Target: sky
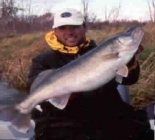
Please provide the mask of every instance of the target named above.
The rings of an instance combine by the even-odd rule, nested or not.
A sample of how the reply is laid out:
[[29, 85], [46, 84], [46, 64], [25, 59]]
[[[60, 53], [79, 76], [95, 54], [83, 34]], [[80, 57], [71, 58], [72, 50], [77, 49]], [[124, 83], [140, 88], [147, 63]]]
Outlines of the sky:
[[[137, 20], [141, 21], [148, 20], [149, 18], [148, 1], [152, 1], [150, 0], [89, 0], [89, 13], [94, 13], [99, 19], [104, 20], [105, 20], [105, 11], [109, 14], [114, 8], [118, 8], [119, 4], [120, 4], [121, 7], [119, 11], [120, 11], [120, 13], [118, 19], [133, 20]], [[46, 12], [50, 12], [54, 13], [58, 10], [62, 9], [63, 8], [74, 8], [78, 10], [80, 10], [82, 9], [81, 0], [26, 0], [17, 0], [15, 1], [19, 4], [17, 5], [21, 5], [21, 2], [24, 1], [25, 8], [29, 6], [27, 5], [31, 5], [31, 13], [40, 15]]]

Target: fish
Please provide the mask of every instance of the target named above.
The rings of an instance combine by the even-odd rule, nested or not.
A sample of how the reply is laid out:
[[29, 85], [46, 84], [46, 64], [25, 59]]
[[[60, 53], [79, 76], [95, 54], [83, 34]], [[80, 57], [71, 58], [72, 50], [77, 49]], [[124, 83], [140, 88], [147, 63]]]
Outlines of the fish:
[[27, 97], [19, 103], [7, 107], [7, 108], [0, 110], [0, 115], [4, 116], [6, 120], [11, 122], [13, 128], [20, 132], [25, 133], [29, 130], [31, 117], [31, 113], [36, 106], [45, 101], [47, 101], [57, 108], [61, 110], [65, 109], [68, 103], [71, 94], [90, 91], [98, 88], [108, 83], [110, 80], [115, 79], [118, 83], [122, 83], [123, 77], [128, 77], [129, 71], [127, 67], [127, 63], [132, 59], [136, 52], [142, 40], [144, 35], [144, 29], [140, 26], [133, 26], [125, 31], [118, 34], [112, 37], [101, 43], [91, 50], [65, 65], [57, 69], [53, 70], [49, 69], [49, 70], [44, 71], [37, 76], [32, 85], [29, 93]]

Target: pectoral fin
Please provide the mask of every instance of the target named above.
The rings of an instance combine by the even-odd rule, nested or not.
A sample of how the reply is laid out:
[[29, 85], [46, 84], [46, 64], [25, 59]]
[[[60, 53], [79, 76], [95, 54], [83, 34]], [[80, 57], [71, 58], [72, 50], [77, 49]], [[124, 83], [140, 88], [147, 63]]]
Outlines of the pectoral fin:
[[22, 133], [27, 133], [30, 127], [31, 119], [31, 114], [24, 114], [20, 113], [20, 111], [15, 107], [17, 106], [12, 106], [8, 107], [2, 110], [0, 110], [0, 120], [4, 121], [5, 122], [10, 122], [13, 128], [18, 131]]
[[60, 109], [64, 109], [66, 106], [71, 95], [72, 94], [68, 94], [66, 95], [61, 96], [57, 97], [54, 97], [48, 100], [51, 104]]
[[115, 80], [119, 83], [122, 83], [123, 77], [127, 77], [129, 72], [128, 67], [127, 69], [127, 65], [126, 67], [125, 65], [121, 67], [115, 72], [117, 73], [116, 78]]
[[125, 66], [120, 67], [116, 72], [117, 74], [123, 77], [127, 77], [129, 72], [127, 66], [123, 65]]

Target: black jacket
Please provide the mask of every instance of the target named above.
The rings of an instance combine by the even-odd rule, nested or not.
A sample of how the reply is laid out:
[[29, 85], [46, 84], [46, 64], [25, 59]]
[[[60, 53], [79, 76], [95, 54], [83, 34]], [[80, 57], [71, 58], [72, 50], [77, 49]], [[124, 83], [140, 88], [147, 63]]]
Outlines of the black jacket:
[[[104, 137], [105, 140], [111, 138], [115, 138], [116, 136], [121, 139], [125, 138], [127, 139], [131, 135], [138, 135], [139, 131], [137, 130], [140, 126], [135, 123], [130, 123], [136, 118], [136, 114], [133, 107], [123, 102], [117, 90], [118, 82], [117, 84], [113, 78], [109, 83], [91, 92], [83, 93], [78, 94], [70, 100], [68, 104], [64, 110], [60, 110], [56, 108], [47, 102], [41, 103], [41, 106], [43, 110], [43, 113], [39, 113], [36, 111], [34, 111], [33, 116], [36, 122], [36, 126], [35, 130], [36, 134], [36, 140], [53, 138], [58, 139], [77, 139], [82, 133], [82, 135], [79, 139], [85, 139], [90, 136], [92, 132], [99, 136], [98, 132], [103, 131]], [[92, 49], [96, 46], [95, 42], [91, 40], [90, 46], [80, 50], [78, 54], [69, 54], [63, 53], [56, 51], [51, 50], [44, 53], [36, 57], [32, 61], [32, 63], [28, 77], [28, 83], [30, 87], [33, 81], [39, 73], [45, 70], [50, 69], [56, 69], [68, 63]], [[139, 76], [140, 68], [138, 62], [136, 68], [131, 70], [128, 77], [123, 79], [123, 85], [129, 85], [133, 84], [137, 82]], [[136, 60], [134, 58], [128, 63], [128, 67], [132, 67]], [[124, 135], [121, 135], [123, 131]], [[110, 137], [108, 136], [111, 132]]]

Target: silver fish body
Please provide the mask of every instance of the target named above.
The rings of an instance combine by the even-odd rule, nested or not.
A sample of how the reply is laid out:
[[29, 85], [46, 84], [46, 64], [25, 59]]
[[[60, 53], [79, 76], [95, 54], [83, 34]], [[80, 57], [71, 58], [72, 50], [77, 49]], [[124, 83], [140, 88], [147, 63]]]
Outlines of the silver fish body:
[[[60, 109], [64, 109], [67, 104], [71, 94], [73, 94], [76, 92], [81, 92], [93, 90], [98, 88], [103, 85], [107, 83], [114, 78], [121, 83], [123, 77], [128, 77], [128, 69], [126, 65], [131, 59], [134, 55], [138, 48], [142, 40], [144, 33], [142, 27], [137, 26], [133, 27], [126, 31], [117, 35], [98, 45], [97, 47], [83, 55], [77, 59], [58, 69], [54, 70], [48, 70], [40, 74], [35, 80], [31, 88], [30, 94], [25, 100], [18, 104], [14, 106], [14, 109], [18, 111], [22, 118], [25, 115], [27, 119], [22, 125], [13, 120], [12, 123], [17, 130], [22, 131], [27, 131], [29, 126], [28, 120], [28, 116], [35, 107], [40, 103], [44, 101], [48, 101], [56, 107]], [[10, 115], [7, 110], [5, 114]]]

